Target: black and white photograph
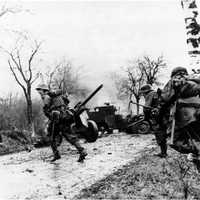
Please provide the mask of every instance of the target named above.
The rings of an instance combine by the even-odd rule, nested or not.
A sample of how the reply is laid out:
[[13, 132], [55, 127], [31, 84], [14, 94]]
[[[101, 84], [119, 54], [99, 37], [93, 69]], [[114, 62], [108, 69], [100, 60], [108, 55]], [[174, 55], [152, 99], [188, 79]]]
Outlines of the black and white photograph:
[[0, 200], [140, 200], [200, 200], [200, 0], [192, 0], [72, 0], [0, 0], [0, 178]]

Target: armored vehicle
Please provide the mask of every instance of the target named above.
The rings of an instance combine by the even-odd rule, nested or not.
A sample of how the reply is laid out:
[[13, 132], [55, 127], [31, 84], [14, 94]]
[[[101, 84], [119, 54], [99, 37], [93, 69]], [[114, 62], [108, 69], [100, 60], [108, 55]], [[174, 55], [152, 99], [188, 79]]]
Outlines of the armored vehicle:
[[103, 132], [105, 132], [112, 133], [113, 129], [117, 129], [120, 131], [122, 131], [125, 127], [124, 121], [122, 115], [118, 114], [117, 115], [117, 110], [115, 106], [110, 104], [111, 103], [104, 103], [104, 105], [95, 107], [92, 109], [88, 109], [88, 114], [90, 119], [96, 122], [97, 125], [99, 130]]

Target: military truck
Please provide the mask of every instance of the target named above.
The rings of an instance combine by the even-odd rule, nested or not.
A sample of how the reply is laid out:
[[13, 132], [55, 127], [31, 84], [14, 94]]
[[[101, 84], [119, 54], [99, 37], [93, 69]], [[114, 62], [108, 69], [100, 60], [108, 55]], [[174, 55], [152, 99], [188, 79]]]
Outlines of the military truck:
[[104, 103], [104, 105], [95, 107], [92, 109], [88, 109], [88, 114], [90, 119], [96, 122], [97, 125], [99, 130], [102, 132], [112, 133], [114, 129], [119, 129], [117, 130], [122, 131], [125, 126], [124, 121], [122, 115], [118, 114], [117, 115], [117, 110], [115, 106], [110, 104], [111, 103]]

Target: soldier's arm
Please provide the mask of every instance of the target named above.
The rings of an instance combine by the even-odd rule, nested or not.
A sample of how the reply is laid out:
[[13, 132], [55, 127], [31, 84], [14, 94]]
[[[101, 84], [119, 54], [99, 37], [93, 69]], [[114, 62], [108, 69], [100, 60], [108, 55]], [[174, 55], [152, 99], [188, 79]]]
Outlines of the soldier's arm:
[[152, 103], [155, 93], [153, 92], [149, 94], [148, 95], [145, 99], [145, 106], [150, 107], [152, 106]]
[[48, 93], [50, 97], [55, 97], [61, 95], [62, 95], [62, 90], [60, 89], [58, 89], [54, 91], [51, 91]]
[[163, 112], [168, 109], [168, 107], [172, 105], [176, 100], [177, 98], [177, 94], [174, 88], [173, 89], [173, 85], [172, 80], [169, 80], [167, 84], [164, 87], [162, 91], [162, 93], [160, 99], [161, 108], [163, 111]]
[[180, 92], [180, 97], [185, 98], [187, 98], [199, 95], [200, 93], [200, 84], [198, 84], [192, 81], [188, 81], [181, 87]]
[[175, 90], [173, 89], [172, 80], [170, 80], [164, 87], [162, 91], [161, 97], [164, 102], [168, 102], [171, 101], [171, 100], [175, 94]]
[[43, 107], [43, 111], [46, 117], [50, 118], [51, 114], [50, 109], [51, 102], [51, 98], [47, 95], [45, 95], [43, 100], [44, 106]]

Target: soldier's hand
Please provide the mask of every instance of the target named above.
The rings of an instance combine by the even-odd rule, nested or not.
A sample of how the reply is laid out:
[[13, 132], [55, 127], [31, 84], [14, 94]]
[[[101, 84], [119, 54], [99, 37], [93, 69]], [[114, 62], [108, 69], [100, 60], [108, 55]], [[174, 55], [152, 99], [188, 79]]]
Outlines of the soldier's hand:
[[51, 119], [55, 122], [58, 122], [60, 118], [60, 112], [58, 111], [52, 111], [51, 115]]
[[159, 114], [159, 109], [158, 108], [154, 108], [153, 110], [152, 108], [151, 114], [154, 116], [158, 116]]
[[174, 78], [173, 81], [173, 87], [176, 88], [182, 86], [186, 83], [186, 79], [183, 77], [179, 78]]

